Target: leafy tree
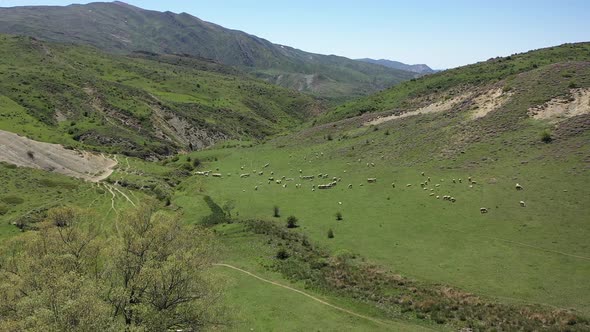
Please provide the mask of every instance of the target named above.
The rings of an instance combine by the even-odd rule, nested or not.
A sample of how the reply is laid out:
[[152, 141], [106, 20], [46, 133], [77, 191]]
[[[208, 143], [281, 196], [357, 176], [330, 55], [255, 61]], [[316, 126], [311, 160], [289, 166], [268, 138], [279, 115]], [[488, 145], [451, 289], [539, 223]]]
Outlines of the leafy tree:
[[196, 331], [220, 322], [223, 316], [221, 308], [216, 303], [220, 293], [202, 272], [212, 261], [212, 237], [206, 230], [183, 226], [172, 216], [144, 206], [124, 214], [117, 222], [115, 235], [106, 238], [93, 227], [92, 215], [69, 208], [50, 210], [46, 221], [39, 226], [39, 231], [25, 233], [3, 245], [0, 258], [0, 330], [63, 331], [162, 331], [177, 329]]

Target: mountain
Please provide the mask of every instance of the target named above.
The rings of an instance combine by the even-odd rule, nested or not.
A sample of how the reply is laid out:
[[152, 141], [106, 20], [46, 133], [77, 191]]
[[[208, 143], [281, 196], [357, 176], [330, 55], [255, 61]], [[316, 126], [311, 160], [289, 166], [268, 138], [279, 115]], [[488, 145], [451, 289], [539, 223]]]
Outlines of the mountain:
[[142, 52], [126, 56], [104, 53], [92, 47], [49, 43], [31, 37], [0, 35], [0, 129], [11, 131], [39, 141], [58, 143], [73, 147], [145, 157], [166, 155], [184, 150], [193, 150], [205, 148], [221, 140], [232, 139], [260, 139], [270, 135], [280, 133], [301, 123], [321, 109], [313, 97], [258, 80], [236, 69], [210, 61], [188, 56], [154, 54]]
[[378, 60], [369, 58], [364, 58], [360, 59], [356, 59], [359, 61], [381, 65], [390, 68], [401, 70], [408, 71], [423, 75], [438, 72], [435, 70], [431, 69], [428, 65], [424, 64], [418, 64], [410, 65], [400, 62], [391, 60], [383, 59]]
[[138, 51], [144, 51], [161, 54], [186, 54], [211, 59], [227, 65], [236, 66], [274, 84], [314, 94], [323, 97], [337, 99], [348, 99], [378, 91], [414, 77], [415, 73], [361, 62], [338, 56], [314, 54], [283, 45], [274, 44], [266, 40], [240, 31], [232, 30], [199, 19], [186, 13], [161, 12], [146, 10], [120, 2], [106, 3], [92, 3], [85, 5], [71, 5], [63, 7], [49, 6], [36, 6], [0, 8], [0, 33], [26, 35], [49, 41], [91, 45], [107, 51], [122, 54]]

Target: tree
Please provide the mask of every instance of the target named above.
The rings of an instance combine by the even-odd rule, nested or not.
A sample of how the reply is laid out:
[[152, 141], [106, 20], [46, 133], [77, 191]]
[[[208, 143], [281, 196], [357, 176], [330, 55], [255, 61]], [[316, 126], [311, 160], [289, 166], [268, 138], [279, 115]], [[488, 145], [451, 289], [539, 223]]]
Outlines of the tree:
[[336, 220], [340, 221], [343, 220], [343, 217], [341, 212], [338, 212], [334, 215], [336, 216]]
[[231, 219], [232, 216], [231, 213], [235, 208], [235, 201], [233, 200], [229, 200], [225, 202], [222, 208], [228, 219]]
[[328, 232], [327, 234], [328, 238], [332, 239], [330, 238], [334, 238], [334, 234], [332, 229], [330, 228], [328, 231]]
[[299, 226], [297, 224], [298, 220], [295, 216], [294, 216], [289, 216], [287, 219], [287, 228], [295, 228]]
[[280, 212], [279, 207], [275, 205], [273, 208], [273, 217], [278, 218], [280, 217]]
[[195, 331], [219, 322], [223, 312], [217, 304], [219, 292], [202, 272], [212, 263], [212, 236], [207, 230], [184, 226], [172, 215], [144, 206], [124, 214], [118, 222], [116, 234], [107, 237], [95, 230], [90, 215], [74, 209], [48, 213], [48, 219], [41, 224], [38, 232], [28, 232], [12, 240], [1, 250], [0, 263], [0, 330], [103, 331], [162, 331], [178, 329]]

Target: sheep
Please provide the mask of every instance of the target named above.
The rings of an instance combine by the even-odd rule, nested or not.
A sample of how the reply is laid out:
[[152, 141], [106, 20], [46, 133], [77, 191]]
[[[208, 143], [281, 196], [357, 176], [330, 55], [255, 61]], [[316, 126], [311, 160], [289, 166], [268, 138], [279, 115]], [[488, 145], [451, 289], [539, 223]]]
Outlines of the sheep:
[[274, 171], [270, 171], [272, 172], [269, 174], [274, 175]]
[[282, 187], [284, 188], [288, 187], [287, 186], [286, 182], [285, 185], [284, 183]]
[[370, 163], [371, 166], [374, 167], [375, 167], [375, 164], [374, 163]]
[[286, 176], [282, 176], [281, 179], [284, 180], [286, 179]]
[[440, 199], [440, 195], [439, 197], [437, 194], [436, 199]]
[[267, 163], [264, 165], [264, 168], [270, 167], [268, 166], [271, 164]]
[[302, 173], [302, 169], [299, 169], [299, 173], [301, 174]]
[[286, 178], [285, 181], [294, 181], [294, 179], [292, 178]]
[[195, 174], [198, 175], [206, 175], [206, 172], [200, 171], [196, 171]]
[[342, 205], [342, 202], [339, 201], [338, 204], [341, 205]]
[[517, 190], [523, 190], [524, 189], [520, 184], [516, 183], [515, 188]]
[[352, 184], [349, 184], [348, 187], [348, 189], [352, 189], [353, 185], [352, 187]]
[[261, 176], [265, 173], [262, 171], [261, 171], [257, 174], [260, 176]]
[[244, 166], [241, 166], [240, 169], [243, 170], [244, 170]]
[[337, 180], [339, 182], [341, 182], [342, 178], [339, 177]]
[[454, 179], [451, 180], [453, 181], [451, 182], [456, 183], [456, 180]]
[[407, 184], [406, 187], [411, 187], [413, 185], [411, 184]]
[[240, 178], [245, 178], [250, 176], [250, 174], [248, 173], [244, 173], [240, 175]]
[[481, 214], [488, 213], [488, 209], [483, 207], [481, 209], [480, 207], [480, 212]]
[[462, 179], [460, 179], [462, 178], [458, 179], [459, 183], [462, 183]]
[[435, 184], [435, 187], [440, 187], [440, 184]]
[[315, 188], [312, 188], [312, 192], [315, 191]]
[[526, 207], [526, 203], [523, 201], [521, 201], [519, 202], [521, 207]]
[[428, 182], [431, 182], [431, 178], [429, 176], [427, 179]]
[[274, 182], [277, 184], [281, 184], [282, 182], [282, 180], [278, 179]]
[[222, 174], [220, 173], [212, 173], [211, 175], [214, 177], [222, 177]]
[[425, 185], [424, 183], [420, 183], [420, 185], [423, 189]]
[[375, 178], [368, 178], [367, 181], [369, 183], [376, 183], [377, 179]]
[[256, 192], [258, 190], [258, 186], [255, 186], [254, 189]]
[[392, 185], [392, 188], [395, 188], [395, 183], [390, 184]]
[[333, 177], [332, 179], [333, 181], [337, 181], [337, 177]]
[[471, 182], [472, 179], [470, 175], [468, 178], [468, 182]]
[[425, 176], [425, 172], [421, 172], [421, 175], [424, 176]]
[[455, 201], [456, 203], [456, 199], [454, 197], [450, 197], [450, 199], [449, 200], [454, 203]]
[[434, 196], [434, 193], [430, 193], [429, 196]]
[[269, 177], [268, 180], [270, 181], [274, 181], [275, 180], [274, 177]]

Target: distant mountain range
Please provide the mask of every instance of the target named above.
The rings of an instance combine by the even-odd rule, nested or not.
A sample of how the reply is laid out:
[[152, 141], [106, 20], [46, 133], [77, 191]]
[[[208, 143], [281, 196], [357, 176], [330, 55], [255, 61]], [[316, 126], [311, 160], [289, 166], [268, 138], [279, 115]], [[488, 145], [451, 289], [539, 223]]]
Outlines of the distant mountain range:
[[369, 94], [415, 77], [416, 72], [405, 69], [386, 67], [333, 55], [325, 55], [309, 53], [287, 46], [272, 43], [259, 37], [204, 21], [186, 13], [179, 14], [146, 10], [120, 2], [104, 3], [98, 2], [85, 5], [53, 6], [35, 6], [0, 8], [0, 33], [26, 35], [51, 42], [84, 44], [93, 46], [109, 52], [126, 54], [136, 51], [143, 51], [161, 54], [180, 54], [212, 59], [223, 64], [237, 67], [271, 83], [328, 98], [335, 99], [351, 98]]
[[412, 72], [423, 75], [428, 74], [434, 73], [438, 71], [431, 68], [425, 64], [415, 64], [411, 65], [396, 61], [384, 59], [379, 59], [379, 60], [368, 58], [357, 59], [357, 60], [368, 63], [376, 64], [390, 68]]

